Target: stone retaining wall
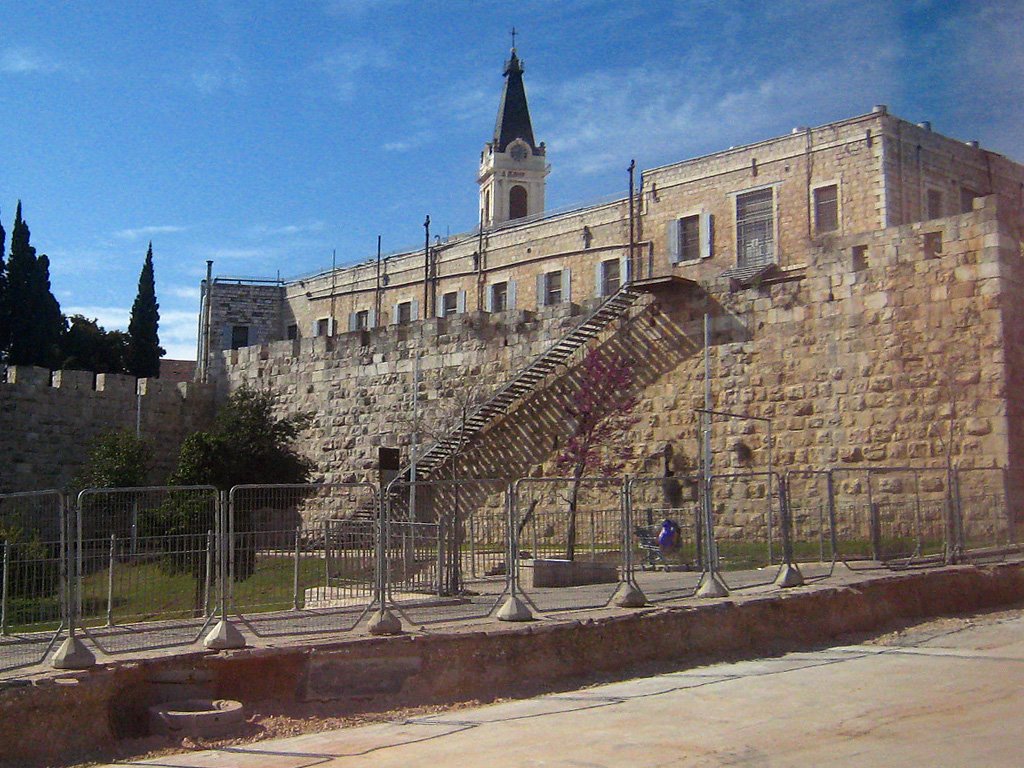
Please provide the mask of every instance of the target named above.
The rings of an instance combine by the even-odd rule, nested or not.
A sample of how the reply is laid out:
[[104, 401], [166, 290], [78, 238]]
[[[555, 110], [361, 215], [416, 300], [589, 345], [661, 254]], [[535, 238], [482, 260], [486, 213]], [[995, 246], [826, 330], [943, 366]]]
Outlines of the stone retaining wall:
[[602, 674], [628, 676], [635, 666], [651, 662], [689, 666], [738, 655], [764, 655], [819, 646], [848, 633], [881, 631], [899, 622], [1019, 603], [1024, 595], [1024, 569], [1019, 563], [980, 568], [965, 566], [867, 580], [853, 586], [817, 586], [779, 595], [743, 597], [685, 606], [606, 614], [578, 621], [551, 621], [448, 634], [439, 633], [327, 643], [312, 646], [185, 654], [166, 659], [113, 664], [84, 672], [51, 676], [27, 686], [0, 687], [0, 766], [60, 765], [87, 759], [111, 759], [120, 739], [145, 735], [146, 706], [159, 700], [158, 685], [152, 682], [173, 670], [209, 673], [216, 696], [245, 702], [302, 701], [334, 701], [340, 714], [537, 693]]

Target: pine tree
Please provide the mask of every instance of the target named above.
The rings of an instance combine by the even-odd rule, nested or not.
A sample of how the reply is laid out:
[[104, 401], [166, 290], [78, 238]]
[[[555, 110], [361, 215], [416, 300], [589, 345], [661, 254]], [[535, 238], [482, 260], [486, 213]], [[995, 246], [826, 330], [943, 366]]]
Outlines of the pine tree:
[[127, 367], [130, 374], [140, 378], [159, 376], [160, 358], [166, 351], [159, 345], [158, 327], [159, 323], [159, 305], [156, 300], [152, 245], [151, 241], [140, 276], [137, 295], [133, 304], [128, 330], [129, 340]]

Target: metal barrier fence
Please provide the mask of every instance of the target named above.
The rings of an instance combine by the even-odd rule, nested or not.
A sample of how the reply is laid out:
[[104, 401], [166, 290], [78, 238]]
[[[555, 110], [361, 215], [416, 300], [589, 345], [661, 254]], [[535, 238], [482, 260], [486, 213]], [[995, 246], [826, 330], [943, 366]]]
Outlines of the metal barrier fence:
[[225, 548], [227, 563], [225, 614], [238, 617], [249, 632], [258, 637], [351, 630], [356, 627], [374, 602], [378, 567], [376, 514], [379, 504], [378, 488], [368, 483], [248, 485], [231, 488], [223, 525], [229, 533], [229, 543]]
[[620, 583], [628, 578], [630, 563], [624, 504], [625, 478], [523, 478], [513, 484], [512, 500], [513, 542], [512, 553], [522, 594], [535, 609], [541, 612], [606, 606], [611, 602]]
[[[72, 564], [75, 623], [93, 644], [108, 655], [137, 650], [191, 644], [198, 640], [213, 617], [218, 492], [211, 486], [84, 489], [77, 498], [77, 527]], [[143, 633], [132, 630], [134, 624], [160, 622]]]
[[[630, 540], [631, 558], [630, 579], [651, 603], [693, 596], [705, 567], [703, 519], [700, 503], [700, 478], [696, 475], [673, 477], [629, 478], [626, 489], [627, 513], [626, 533]], [[662, 532], [667, 527], [676, 533], [670, 546], [662, 546]]]
[[65, 631], [67, 622], [66, 557], [66, 536], [68, 521], [64, 494], [58, 491], [0, 494], [0, 543], [2, 559], [0, 566], [0, 671], [11, 670], [43, 662]]
[[[1021, 553], [1004, 470], [895, 467], [816, 470], [654, 478], [524, 478], [509, 484], [501, 480], [393, 482], [383, 496], [372, 484], [268, 485], [239, 486], [222, 495], [210, 486], [85, 490], [72, 511], [59, 491], [0, 495], [0, 673], [44, 662], [64, 636], [73, 643], [77, 632], [105, 654], [188, 645], [210, 638], [225, 624], [236, 623], [256, 638], [353, 630], [373, 611], [395, 610], [409, 623], [417, 625], [494, 615], [513, 621], [505, 609], [516, 600], [542, 614], [620, 604], [623, 587], [637, 588], [650, 603], [692, 596], [710, 596], [704, 586], [717, 579], [729, 590], [799, 583], [781, 578], [796, 564], [810, 578], [827, 578], [839, 562], [853, 569], [899, 569], [991, 560]], [[667, 521], [676, 533], [669, 546], [657, 536]]]
[[490, 615], [506, 590], [508, 567], [507, 481], [498, 479], [393, 481], [386, 490], [387, 536], [385, 550], [388, 604], [398, 610], [412, 623], [421, 625], [458, 618], [472, 618]]

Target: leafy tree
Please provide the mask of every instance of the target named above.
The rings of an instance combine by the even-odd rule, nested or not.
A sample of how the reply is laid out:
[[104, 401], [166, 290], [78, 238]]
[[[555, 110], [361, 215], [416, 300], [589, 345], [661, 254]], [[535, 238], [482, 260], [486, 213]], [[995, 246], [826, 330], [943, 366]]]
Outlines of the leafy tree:
[[583, 478], [589, 470], [595, 470], [606, 477], [619, 473], [632, 452], [629, 447], [616, 443], [636, 421], [632, 413], [637, 401], [633, 391], [632, 364], [594, 349], [584, 359], [576, 386], [565, 409], [573, 421], [571, 433], [556, 463], [560, 472], [568, 471], [572, 479], [568, 502], [568, 527], [565, 559], [574, 560], [578, 497]]
[[105, 433], [94, 440], [90, 448], [87, 461], [80, 471], [73, 485], [79, 488], [113, 488], [138, 487], [146, 484], [151, 448], [131, 431], [122, 430]]
[[102, 373], [125, 373], [128, 347], [128, 335], [120, 331], [107, 331], [100, 326], [96, 320], [76, 314], [67, 321], [68, 326], [61, 343], [63, 361], [60, 367], [65, 369], [86, 370]]
[[[235, 391], [218, 413], [211, 431], [193, 433], [183, 442], [172, 483], [184, 485], [211, 484], [225, 491], [235, 485], [260, 483], [279, 484], [306, 482], [314, 468], [313, 463], [294, 452], [293, 443], [310, 420], [308, 415], [295, 415], [278, 419], [273, 412], [275, 399], [271, 394], [247, 389]], [[248, 514], [236, 513], [235, 579], [247, 579], [255, 570], [255, 537], [251, 535], [254, 522]], [[176, 532], [189, 532], [190, 520], [179, 514], [174, 524]]]
[[30, 243], [30, 230], [22, 215], [21, 201], [17, 205], [14, 227], [11, 234], [11, 253], [7, 268], [7, 295], [9, 341], [7, 360], [11, 365], [36, 365], [51, 368], [58, 359], [60, 338], [63, 330], [63, 320], [58, 303], [50, 291], [49, 260], [45, 255], [37, 258], [35, 249]]
[[224, 490], [240, 484], [259, 483], [281, 484], [306, 482], [314, 467], [312, 463], [295, 452], [292, 445], [311, 418], [307, 415], [295, 415], [278, 419], [273, 413], [275, 398], [271, 394], [243, 388], [234, 392], [218, 413], [211, 431], [193, 433], [183, 443], [172, 482], [179, 484], [210, 484]]
[[160, 358], [166, 351], [159, 345], [158, 327], [159, 323], [159, 305], [156, 299], [152, 243], [150, 242], [142, 270], [140, 274], [137, 294], [132, 307], [128, 331], [129, 341], [127, 364], [128, 373], [141, 378], [159, 376]]

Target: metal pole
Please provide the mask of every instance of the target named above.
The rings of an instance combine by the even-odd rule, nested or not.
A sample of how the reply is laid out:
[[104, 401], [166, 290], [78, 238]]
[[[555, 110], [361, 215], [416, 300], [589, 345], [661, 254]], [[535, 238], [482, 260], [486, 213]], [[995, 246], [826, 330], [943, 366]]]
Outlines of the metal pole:
[[631, 282], [632, 275], [635, 268], [635, 241], [634, 196], [634, 183], [635, 159], [631, 159], [631, 162], [627, 170], [629, 178], [629, 206], [628, 210], [629, 222], [629, 239], [628, 268], [627, 275], [622, 276], [622, 283], [626, 283]]
[[299, 596], [300, 580], [300, 548], [301, 526], [297, 526], [295, 532], [294, 558], [293, 579], [293, 610], [299, 610], [300, 606]]
[[[69, 640], [74, 642], [76, 634], [76, 624], [81, 608], [79, 601], [79, 587], [78, 578], [82, 571], [81, 564], [82, 551], [81, 544], [81, 503], [73, 522], [69, 516], [65, 521], [65, 526], [68, 530], [66, 535], [68, 555], [67, 559], [68, 565], [67, 589], [68, 599], [68, 620]], [[70, 528], [73, 523], [77, 529], [77, 536], [73, 536]], [[74, 555], [71, 554], [72, 539], [75, 543]]]
[[220, 513], [217, 517], [220, 527], [220, 547], [221, 553], [219, 569], [220, 592], [219, 590], [221, 620], [226, 622], [228, 614], [228, 596], [230, 573], [228, 565], [229, 558], [228, 550], [231, 546], [230, 535], [229, 505], [224, 503], [224, 492], [220, 492]]
[[2, 592], [0, 592], [0, 636], [5, 636], [8, 634], [7, 627], [8, 623], [7, 616], [9, 585], [10, 541], [5, 539], [4, 546], [2, 569]]
[[[518, 527], [515, 520], [516, 505], [515, 500], [515, 486], [510, 484], [506, 491], [506, 504], [508, 531], [508, 551], [507, 555], [508, 587], [511, 596], [515, 597], [518, 587]], [[533, 557], [537, 556], [535, 548]]]
[[201, 342], [202, 346], [201, 363], [201, 374], [200, 381], [204, 383], [208, 382], [209, 375], [208, 373], [210, 349], [210, 326], [212, 319], [212, 270], [213, 260], [207, 260], [207, 269], [204, 313], [203, 324], [203, 332]]
[[214, 552], [216, 542], [214, 531], [208, 529], [207, 536], [206, 561], [204, 583], [203, 612], [204, 617], [210, 617], [212, 614], [210, 600], [211, 587], [213, 580]]
[[768, 479], [768, 517], [767, 521], [768, 541], [768, 561], [769, 567], [773, 562], [773, 465], [772, 442], [772, 432], [771, 421], [767, 420], [767, 457]]
[[832, 560], [835, 561], [839, 554], [838, 539], [838, 534], [836, 528], [836, 516], [833, 472], [829, 470], [826, 476], [826, 482], [828, 511], [830, 531], [830, 543], [832, 551]]
[[327, 598], [330, 585], [330, 559], [329, 534], [329, 524], [327, 519], [322, 521], [323, 535], [324, 559], [324, 597]]
[[712, 526], [713, 522], [711, 492], [711, 475], [713, 468], [713, 463], [711, 451], [712, 402], [710, 352], [711, 337], [710, 318], [706, 312], [703, 319], [704, 351], [704, 401], [705, 409], [703, 431], [704, 477], [705, 492], [704, 500], [705, 554], [707, 562], [707, 571], [712, 572], [717, 568], [717, 554], [713, 548]]
[[382, 306], [381, 283], [381, 266], [382, 262], [381, 255], [381, 235], [378, 235], [377, 240], [376, 280], [375, 295], [375, 314], [376, 322], [380, 323], [381, 310]]
[[109, 627], [113, 626], [112, 615], [113, 617], [113, 595], [114, 573], [116, 554], [116, 536], [113, 532], [110, 537], [110, 541], [108, 565], [108, 581], [107, 586], [108, 590], [107, 611], [106, 610], [107, 626]]
[[332, 269], [330, 315], [330, 335], [336, 335], [337, 331], [336, 308], [336, 279], [337, 275], [336, 264], [336, 249], [332, 249]]
[[425, 235], [424, 256], [424, 305], [422, 317], [425, 319], [430, 316], [429, 313], [430, 309], [429, 304], [430, 261], [429, 254], [430, 222], [430, 217], [427, 215], [424, 222]]
[[419, 408], [418, 395], [420, 380], [420, 357], [418, 352], [414, 358], [413, 399], [413, 429], [410, 446], [409, 503], [409, 522], [413, 523], [416, 519], [416, 495], [417, 467], [416, 462], [418, 447]]

